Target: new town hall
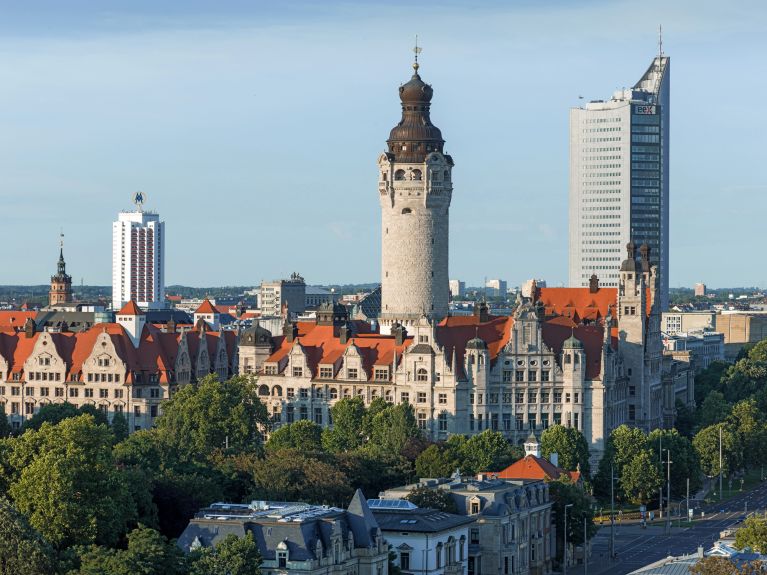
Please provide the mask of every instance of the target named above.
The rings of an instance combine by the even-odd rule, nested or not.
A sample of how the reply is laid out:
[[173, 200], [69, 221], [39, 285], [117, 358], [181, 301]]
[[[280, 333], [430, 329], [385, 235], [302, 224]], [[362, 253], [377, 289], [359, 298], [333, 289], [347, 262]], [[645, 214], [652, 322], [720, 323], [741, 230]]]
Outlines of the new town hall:
[[[584, 433], [596, 460], [611, 429], [625, 422], [647, 429], [673, 426], [676, 400], [693, 405], [692, 369], [662, 354], [657, 270], [648, 247], [629, 244], [616, 289], [601, 287], [596, 277], [584, 288], [535, 288], [531, 299], [520, 301], [512, 317], [493, 317], [483, 303], [477, 305], [472, 316], [448, 316], [448, 237], [454, 160], [443, 152], [442, 133], [429, 119], [433, 89], [420, 78], [417, 63], [412, 78], [399, 88], [403, 117], [390, 133], [386, 151], [378, 157], [378, 195], [382, 213], [382, 301], [378, 325], [351, 319], [343, 305], [324, 305], [311, 323], [286, 320], [282, 332], [273, 334], [257, 324], [242, 333], [221, 329], [219, 311], [207, 301], [195, 312], [195, 326], [158, 325], [147, 321], [133, 301], [123, 306], [112, 323], [98, 323], [78, 331], [63, 325], [43, 330], [30, 318], [22, 326], [0, 329], [0, 402], [16, 427], [47, 403], [67, 401], [78, 405], [90, 403], [110, 414], [126, 412], [131, 430], [150, 427], [161, 410], [161, 403], [179, 385], [192, 383], [211, 372], [225, 378], [235, 373], [258, 375], [258, 391], [277, 425], [303, 419], [332, 426], [330, 407], [341, 398], [360, 397], [367, 403], [379, 397], [391, 402], [410, 402], [420, 427], [434, 439], [445, 439], [451, 433], [472, 434], [488, 429], [500, 430], [517, 443], [552, 424], [571, 425]], [[68, 301], [70, 280], [61, 255], [58, 275], [52, 279], [52, 305]]]
[[392, 402], [409, 402], [414, 408], [419, 426], [434, 439], [446, 439], [450, 433], [473, 434], [488, 429], [503, 431], [511, 440], [522, 441], [531, 432], [558, 423], [582, 430], [597, 460], [610, 430], [625, 422], [648, 430], [673, 426], [676, 400], [693, 405], [693, 377], [688, 365], [665, 358], [662, 353], [658, 272], [649, 249], [628, 244], [617, 289], [600, 287], [596, 276], [586, 288], [536, 288], [530, 300], [520, 301], [512, 317], [492, 317], [483, 303], [476, 306], [473, 316], [448, 316], [448, 234], [454, 160], [443, 152], [444, 140], [429, 116], [433, 89], [419, 77], [417, 62], [412, 79], [399, 88], [403, 117], [390, 133], [386, 151], [379, 156], [378, 194], [382, 212], [382, 295], [380, 328], [374, 331], [368, 323], [350, 320], [343, 306], [327, 306], [319, 311], [315, 322], [286, 322], [282, 334], [272, 334], [257, 326], [240, 335], [239, 371], [258, 374], [259, 392], [277, 423], [308, 419], [322, 425], [332, 425], [329, 407], [340, 398], [360, 397], [367, 403], [380, 397]]

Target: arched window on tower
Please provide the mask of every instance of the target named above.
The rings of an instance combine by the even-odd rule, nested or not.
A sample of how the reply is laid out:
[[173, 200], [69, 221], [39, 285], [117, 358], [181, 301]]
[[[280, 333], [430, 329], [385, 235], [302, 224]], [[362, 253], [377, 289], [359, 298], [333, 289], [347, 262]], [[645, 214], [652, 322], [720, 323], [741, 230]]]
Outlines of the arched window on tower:
[[419, 368], [416, 373], [416, 380], [420, 382], [423, 382], [428, 381], [428, 374], [427, 370], [423, 368]]
[[413, 211], [409, 208], [404, 208], [401, 213], [404, 214], [411, 214], [412, 212]]
[[413, 169], [415, 170], [412, 170], [412, 179], [415, 180], [421, 180], [422, 178], [422, 174], [421, 170], [417, 169]]
[[445, 181], [449, 181], [450, 177], [450, 173], [449, 170], [444, 170], [443, 175]]
[[400, 169], [395, 172], [395, 180], [400, 181], [405, 180], [405, 171]]

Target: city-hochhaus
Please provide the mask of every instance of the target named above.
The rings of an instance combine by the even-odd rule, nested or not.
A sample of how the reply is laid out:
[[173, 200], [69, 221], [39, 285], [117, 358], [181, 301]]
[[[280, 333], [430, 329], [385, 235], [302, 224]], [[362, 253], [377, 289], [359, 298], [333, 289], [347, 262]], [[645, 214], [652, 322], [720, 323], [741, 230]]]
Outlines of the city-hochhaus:
[[629, 241], [650, 246], [659, 267], [660, 305], [663, 312], [668, 306], [669, 266], [669, 127], [670, 59], [662, 54], [656, 56], [643, 76], [633, 87], [616, 92], [609, 101], [596, 100], [570, 111], [569, 258], [569, 286], [574, 287], [587, 286], [592, 275], [597, 275], [603, 285], [614, 287], [618, 285], [618, 270], [624, 254], [624, 247]]

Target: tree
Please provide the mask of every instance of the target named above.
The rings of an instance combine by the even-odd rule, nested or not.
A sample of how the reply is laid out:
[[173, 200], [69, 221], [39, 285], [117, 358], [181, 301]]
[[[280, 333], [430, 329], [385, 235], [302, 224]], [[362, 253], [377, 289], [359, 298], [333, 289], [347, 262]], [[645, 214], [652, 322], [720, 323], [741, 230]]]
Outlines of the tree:
[[80, 410], [74, 405], [65, 401], [64, 403], [43, 405], [33, 416], [23, 423], [22, 432], [30, 429], [37, 430], [46, 422], [53, 424], [57, 424], [65, 419], [81, 415]]
[[725, 399], [724, 395], [718, 391], [712, 391], [703, 401], [697, 411], [697, 418], [699, 428], [707, 427], [723, 421], [729, 414], [731, 406]]
[[250, 499], [288, 501], [301, 501], [333, 505], [346, 505], [352, 496], [353, 490], [347, 476], [332, 464], [296, 450], [282, 450], [268, 453], [265, 459], [252, 459], [250, 469], [255, 487]]
[[[621, 476], [623, 468], [639, 454], [647, 448], [647, 437], [640, 429], [630, 427], [624, 424], [613, 430], [608, 439], [605, 446], [605, 453], [600, 461], [598, 471], [594, 479], [594, 491], [603, 496], [610, 496], [611, 474], [611, 469], [614, 468], [614, 475], [616, 479]], [[620, 498], [624, 495], [620, 491], [620, 483], [616, 482], [616, 497]]]
[[156, 422], [156, 428], [163, 443], [176, 451], [182, 459], [204, 459], [219, 451], [224, 451], [227, 445], [229, 453], [252, 452], [259, 450], [262, 444], [262, 431], [268, 425], [269, 421], [265, 405], [259, 399], [253, 381], [244, 377], [235, 377], [223, 382], [219, 381], [215, 375], [205, 376], [197, 385], [181, 386], [171, 399], [163, 403], [163, 413]]
[[767, 553], [767, 519], [760, 516], [753, 515], [746, 518], [742, 526], [736, 531], [735, 546], [738, 550], [748, 548], [755, 552], [762, 554]]
[[693, 439], [693, 445], [700, 461], [701, 468], [704, 474], [710, 477], [716, 476], [720, 474], [719, 459], [719, 447], [720, 427], [722, 431], [722, 467], [721, 472], [726, 475], [739, 468], [742, 458], [741, 449], [737, 436], [728, 424], [716, 424], [700, 430]]
[[340, 399], [331, 409], [333, 428], [326, 428], [323, 433], [322, 442], [325, 449], [333, 453], [351, 451], [358, 448], [363, 444], [365, 437], [364, 431], [365, 409], [362, 397]]
[[767, 571], [767, 567], [758, 562], [750, 562], [742, 564], [739, 568], [731, 559], [724, 557], [710, 556], [702, 559], [694, 565], [690, 566], [689, 570], [692, 575], [764, 575]]
[[625, 494], [632, 503], [639, 504], [645, 504], [649, 501], [662, 485], [662, 479], [659, 472], [656, 461], [652, 453], [648, 450], [644, 450], [637, 455], [627, 464], [623, 466], [619, 481], [622, 489]]
[[368, 447], [378, 452], [400, 454], [410, 439], [420, 437], [421, 433], [416, 422], [414, 411], [411, 405], [407, 403], [402, 403], [395, 405], [389, 405], [377, 413], [371, 420]]
[[128, 534], [128, 544], [125, 550], [108, 548], [94, 545], [77, 549], [80, 566], [78, 571], [70, 571], [70, 575], [183, 575], [187, 573], [187, 558], [180, 549], [155, 530], [140, 526]]
[[260, 575], [261, 558], [256, 544], [251, 533], [249, 531], [245, 536], [240, 538], [233, 534], [228, 535], [213, 547], [203, 547], [193, 552], [191, 556], [191, 575]]
[[455, 502], [451, 496], [447, 491], [440, 489], [433, 489], [424, 485], [415, 488], [404, 498], [420, 508], [430, 508], [451, 513], [458, 513], [458, 509]]
[[26, 519], [12, 504], [6, 497], [0, 497], [0, 575], [36, 575], [54, 572], [54, 555], [52, 549], [30, 525]]
[[675, 426], [681, 435], [690, 438], [693, 436], [696, 424], [696, 414], [684, 402], [679, 399], [676, 399], [675, 404], [676, 413]]
[[461, 460], [461, 471], [472, 474], [484, 471], [499, 471], [521, 458], [522, 454], [519, 447], [512, 444], [498, 431], [486, 430], [481, 433], [472, 436], [460, 446], [459, 453]]
[[[587, 538], [591, 538], [596, 534], [597, 528], [593, 522], [593, 513], [590, 499], [581, 488], [571, 483], [569, 479], [549, 481], [549, 492], [553, 504], [552, 508], [555, 519], [556, 539], [563, 542], [565, 505], [573, 505], [567, 509], [568, 519], [567, 524], [568, 529], [567, 541], [572, 542], [583, 542], [584, 538], [583, 523], [583, 518], [586, 517]], [[558, 550], [564, 547], [556, 546]], [[556, 555], [561, 558], [561, 552]]]
[[446, 448], [444, 445], [432, 444], [417, 457], [416, 462], [416, 473], [419, 478], [438, 478], [450, 476], [456, 469], [460, 467], [460, 462], [457, 458], [453, 450]]
[[662, 478], [667, 476], [666, 462], [668, 457], [664, 450], [671, 450], [671, 490], [673, 498], [682, 498], [686, 496], [688, 479], [691, 494], [696, 492], [702, 487], [700, 462], [697, 454], [690, 440], [680, 434], [676, 429], [664, 430], [656, 429], [649, 434], [648, 439], [651, 454], [655, 460], [661, 446], [664, 451], [662, 455], [663, 461], [660, 466], [660, 474]]
[[738, 442], [742, 447], [744, 458], [747, 454], [748, 464], [757, 466], [767, 463], [767, 429], [763, 416], [758, 407], [755, 399], [749, 398], [736, 403], [732, 408], [727, 420], [733, 430], [737, 435]]
[[120, 442], [126, 439], [129, 434], [129, 428], [127, 420], [122, 412], [116, 412], [113, 416], [111, 424], [112, 431], [116, 442]]
[[200, 508], [208, 506], [213, 502], [227, 499], [225, 480], [215, 469], [208, 465], [184, 464], [172, 469], [165, 469], [154, 482], [153, 491], [153, 498], [158, 510], [160, 531], [168, 537], [177, 537], [183, 532], [189, 521]]
[[590, 470], [588, 445], [583, 434], [574, 428], [560, 425], [555, 425], [546, 429], [541, 436], [541, 454], [548, 459], [552, 453], [558, 453], [559, 467], [568, 471], [574, 471], [579, 468], [583, 475], [588, 476]]
[[322, 441], [322, 428], [318, 425], [308, 420], [301, 420], [290, 424], [281, 426], [271, 434], [265, 446], [267, 450], [294, 449], [305, 452], [314, 452], [323, 450]]
[[14, 478], [10, 485], [9, 492], [19, 510], [29, 518], [30, 524], [57, 548], [78, 544], [100, 543], [114, 544], [125, 531], [128, 523], [136, 519], [136, 506], [131, 497], [124, 475], [115, 467], [112, 455], [113, 436], [105, 425], [97, 425], [90, 414], [66, 419], [55, 425], [45, 422], [39, 430], [29, 430], [13, 442], [10, 460]]
[[0, 409], [0, 438], [8, 437], [11, 433], [11, 427], [9, 423], [3, 407], [3, 409]]

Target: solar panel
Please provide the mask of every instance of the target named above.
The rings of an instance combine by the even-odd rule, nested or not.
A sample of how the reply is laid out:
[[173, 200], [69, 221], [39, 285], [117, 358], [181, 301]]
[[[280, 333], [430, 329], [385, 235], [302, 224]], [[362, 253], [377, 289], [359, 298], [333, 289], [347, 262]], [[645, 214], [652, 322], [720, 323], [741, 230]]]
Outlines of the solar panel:
[[406, 510], [419, 509], [416, 505], [409, 501], [401, 499], [371, 499], [367, 502], [370, 509], [397, 509]]

